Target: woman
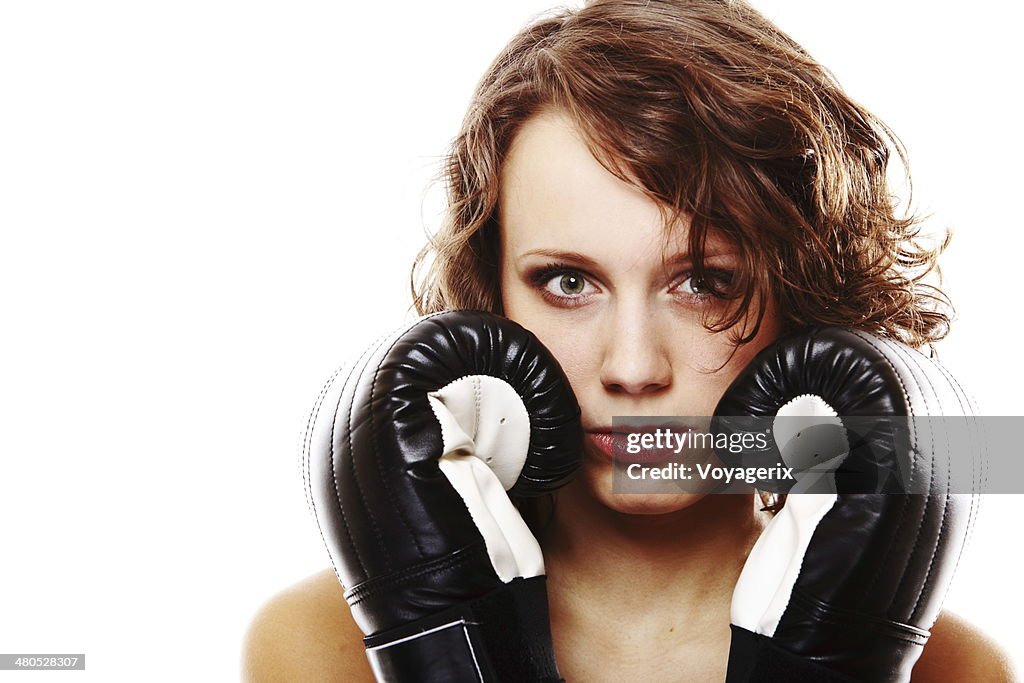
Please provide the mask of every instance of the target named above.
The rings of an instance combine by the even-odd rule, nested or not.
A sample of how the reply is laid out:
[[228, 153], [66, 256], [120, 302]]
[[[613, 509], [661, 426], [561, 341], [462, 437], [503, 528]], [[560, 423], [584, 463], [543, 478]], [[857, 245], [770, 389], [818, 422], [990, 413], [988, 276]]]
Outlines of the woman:
[[[891, 151], [901, 148], [882, 123], [848, 98], [820, 65], [755, 11], [740, 2], [597, 2], [538, 21], [517, 35], [484, 77], [448, 161], [449, 221], [422, 257], [435, 257], [414, 296], [420, 313], [463, 308], [498, 311], [534, 332], [561, 363], [581, 405], [587, 440], [582, 472], [550, 502], [524, 511], [544, 549], [556, 660], [567, 681], [723, 681], [729, 645], [729, 602], [745, 558], [779, 500], [763, 506], [750, 496], [612, 494], [611, 463], [604, 448], [614, 415], [711, 415], [728, 384], [755, 354], [785, 331], [823, 324], [866, 329], [920, 347], [943, 337], [949, 322], [941, 292], [922, 283], [941, 250], [916, 243], [916, 221], [896, 215], [885, 177]], [[278, 597], [258, 616], [249, 636], [246, 665], [252, 680], [372, 680], [361, 641], [333, 572], [323, 572]], [[991, 642], [958, 618], [943, 614], [914, 672], [914, 680], [1011, 680], [1008, 661]]]

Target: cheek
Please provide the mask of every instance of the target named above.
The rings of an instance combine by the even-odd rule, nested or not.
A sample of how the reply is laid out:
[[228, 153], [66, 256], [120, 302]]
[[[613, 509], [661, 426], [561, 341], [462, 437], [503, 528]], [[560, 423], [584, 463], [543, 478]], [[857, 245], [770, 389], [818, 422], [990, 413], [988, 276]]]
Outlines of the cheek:
[[780, 331], [780, 325], [773, 312], [769, 312], [764, 318], [757, 337], [736, 349], [730, 339], [728, 332], [712, 333], [698, 324], [678, 325], [675, 338], [683, 342], [677, 345], [673, 359], [676, 380], [684, 386], [685, 401], [692, 415], [711, 415], [720, 399], [733, 381], [749, 364], [754, 357], [778, 338]]
[[[739, 347], [736, 353], [726, 366], [721, 370], [721, 396], [732, 382], [750, 363], [761, 351], [773, 343], [779, 337], [781, 330], [781, 325], [774, 314], [772, 309], [764, 318], [757, 336], [750, 342]], [[733, 349], [730, 344], [723, 357], [723, 361]]]
[[582, 341], [587, 336], [581, 333], [579, 321], [547, 305], [529, 289], [516, 283], [503, 282], [502, 291], [505, 316], [532, 332], [552, 354], [563, 369], [574, 391], [579, 395], [586, 383], [587, 378], [596, 376], [596, 359], [593, 346]]
[[562, 316], [536, 311], [531, 315], [522, 315], [510, 318], [532, 332], [552, 354], [558, 362], [577, 395], [582, 391], [588, 379], [597, 376], [596, 355], [593, 350], [593, 346], [582, 341], [586, 336], [580, 334], [579, 326]]
[[570, 331], [555, 330], [548, 333], [537, 335], [540, 339], [556, 358], [569, 380], [571, 386], [579, 398], [589, 381], [597, 376], [597, 368], [595, 360], [588, 351], [588, 346], [580, 341]]

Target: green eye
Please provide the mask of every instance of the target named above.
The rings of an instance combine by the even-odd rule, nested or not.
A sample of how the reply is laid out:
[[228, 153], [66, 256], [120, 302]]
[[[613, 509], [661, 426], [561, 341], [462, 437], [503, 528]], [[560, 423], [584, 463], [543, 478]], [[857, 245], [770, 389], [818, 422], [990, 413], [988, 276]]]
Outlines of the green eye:
[[565, 308], [572, 308], [584, 305], [595, 295], [601, 292], [600, 288], [594, 284], [584, 271], [562, 264], [551, 264], [546, 267], [540, 268], [528, 274], [528, 279], [547, 301], [553, 305]]
[[581, 294], [585, 288], [585, 281], [578, 273], [565, 273], [559, 277], [559, 287], [562, 293], [572, 296]]

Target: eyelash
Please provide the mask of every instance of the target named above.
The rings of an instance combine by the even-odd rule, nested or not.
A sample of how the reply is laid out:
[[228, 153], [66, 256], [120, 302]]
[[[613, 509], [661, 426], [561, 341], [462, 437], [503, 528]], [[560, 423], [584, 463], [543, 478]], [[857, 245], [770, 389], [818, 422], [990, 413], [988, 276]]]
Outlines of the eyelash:
[[579, 276], [586, 282], [590, 283], [590, 277], [585, 271], [562, 264], [552, 263], [540, 268], [530, 273], [529, 279], [533, 285], [547, 301], [562, 307], [575, 307], [581, 305], [581, 301], [587, 299], [590, 295], [560, 296], [553, 293], [546, 287], [554, 278], [569, 274], [575, 274]]
[[[591, 283], [591, 276], [584, 270], [564, 264], [552, 263], [534, 270], [527, 278], [546, 300], [561, 307], [570, 308], [581, 306], [590, 295], [562, 296], [553, 293], [546, 287], [554, 278], [568, 274], [575, 274], [582, 278], [586, 283]], [[731, 281], [733, 272], [722, 269], [705, 269], [706, 276], [717, 281], [720, 289]], [[720, 295], [709, 293], [676, 295], [687, 299], [689, 303], [705, 303], [711, 299], [724, 299]], [[691, 274], [687, 272], [681, 274], [673, 288], [687, 281]]]

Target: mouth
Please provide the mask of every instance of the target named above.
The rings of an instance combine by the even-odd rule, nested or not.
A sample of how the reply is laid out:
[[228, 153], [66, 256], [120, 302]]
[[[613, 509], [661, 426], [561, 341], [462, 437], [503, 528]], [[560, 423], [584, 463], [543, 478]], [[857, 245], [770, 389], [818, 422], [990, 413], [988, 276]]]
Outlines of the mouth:
[[[687, 452], [680, 448], [678, 438], [685, 432], [694, 431], [691, 426], [662, 425], [601, 426], [586, 430], [586, 442], [591, 445], [593, 451], [617, 465], [639, 464], [644, 465], [655, 465], [681, 460]], [[675, 435], [676, 439], [670, 438], [669, 433]]]

